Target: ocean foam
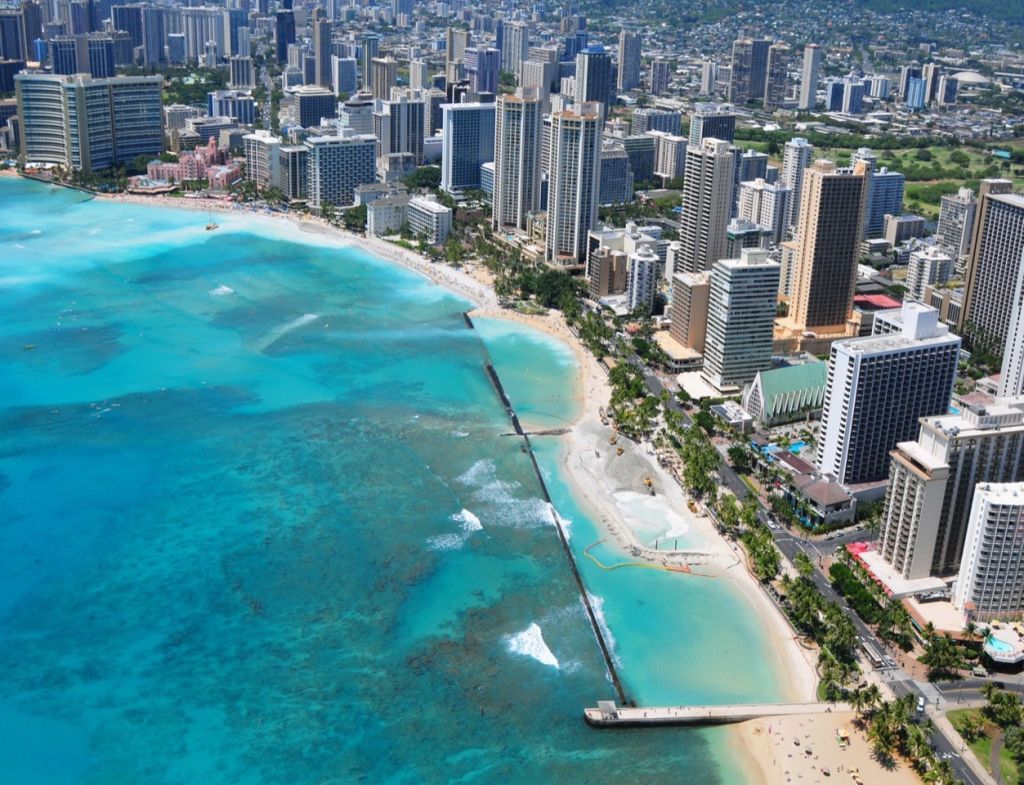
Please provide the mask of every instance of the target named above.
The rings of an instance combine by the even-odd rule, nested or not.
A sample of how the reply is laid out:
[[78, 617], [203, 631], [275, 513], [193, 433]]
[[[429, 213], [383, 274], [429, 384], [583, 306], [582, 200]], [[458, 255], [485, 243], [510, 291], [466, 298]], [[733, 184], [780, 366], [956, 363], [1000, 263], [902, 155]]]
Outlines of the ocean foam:
[[307, 313], [291, 321], [272, 330], [262, 343], [262, 349], [266, 349], [289, 332], [293, 331], [319, 318], [318, 314]]
[[234, 293], [234, 290], [232, 288], [225, 285], [220, 285], [213, 289], [208, 293], [212, 296], [224, 296], [229, 295]]
[[553, 523], [552, 511], [549, 504], [540, 498], [522, 498], [513, 493], [522, 486], [518, 482], [503, 480], [498, 477], [495, 462], [490, 459], [480, 459], [472, 467], [457, 478], [457, 481], [472, 488], [471, 497], [474, 501], [494, 508], [494, 516], [489, 516], [489, 520], [498, 525], [530, 527]]
[[469, 533], [475, 531], [479, 531], [483, 529], [482, 524], [477, 516], [468, 509], [463, 508], [460, 512], [453, 515], [451, 519], [462, 523], [463, 531]]
[[526, 629], [514, 635], [505, 638], [508, 650], [512, 653], [530, 657], [545, 665], [551, 666], [557, 669], [560, 667], [558, 660], [544, 641], [541, 628], [537, 623], [531, 623]]
[[604, 598], [587, 591], [587, 595], [589, 600], [606, 645], [612, 658], [616, 665], [621, 667], [621, 661], [616, 650], [616, 641], [614, 636], [611, 631], [604, 613]]
[[461, 547], [466, 538], [465, 534], [450, 533], [433, 536], [427, 539], [428, 549], [435, 551], [448, 551], [455, 550]]

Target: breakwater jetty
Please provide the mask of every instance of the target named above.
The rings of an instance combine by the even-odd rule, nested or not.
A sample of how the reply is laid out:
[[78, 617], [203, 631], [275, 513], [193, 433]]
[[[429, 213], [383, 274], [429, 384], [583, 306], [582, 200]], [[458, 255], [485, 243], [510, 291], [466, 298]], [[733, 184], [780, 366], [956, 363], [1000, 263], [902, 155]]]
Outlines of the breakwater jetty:
[[600, 701], [597, 708], [584, 709], [584, 718], [589, 725], [603, 728], [711, 725], [735, 723], [763, 717], [828, 713], [834, 711], [849, 711], [850, 707], [845, 704], [811, 703], [779, 704], [745, 704], [657, 707], [623, 707], [609, 701]]
[[[518, 417], [506, 393], [496, 370], [489, 362], [486, 366], [486, 371], [509, 417], [516, 435], [523, 439], [544, 499], [550, 507], [558, 535], [568, 561], [605, 662], [608, 673], [620, 703], [626, 705], [627, 699], [615, 663], [587, 591], [560, 519], [556, 513], [530, 441], [529, 435], [522, 427]], [[470, 317], [465, 315], [468, 323]]]

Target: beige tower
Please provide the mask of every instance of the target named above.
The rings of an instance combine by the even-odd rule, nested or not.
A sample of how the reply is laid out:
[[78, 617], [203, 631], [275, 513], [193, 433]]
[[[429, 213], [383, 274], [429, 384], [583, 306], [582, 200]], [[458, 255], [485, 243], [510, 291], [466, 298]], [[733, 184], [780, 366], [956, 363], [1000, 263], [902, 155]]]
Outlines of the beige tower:
[[799, 334], [812, 331], [818, 335], [843, 335], [851, 314], [866, 198], [867, 164], [859, 161], [852, 170], [837, 170], [833, 162], [821, 160], [805, 171], [796, 245], [793, 264], [789, 315], [782, 325]]
[[726, 241], [725, 232], [731, 213], [734, 176], [733, 154], [729, 142], [713, 138], [705, 138], [698, 145], [688, 147], [682, 201], [683, 212], [680, 221], [680, 233], [681, 249], [676, 262], [675, 272], [701, 272], [709, 270], [715, 262], [724, 257]]

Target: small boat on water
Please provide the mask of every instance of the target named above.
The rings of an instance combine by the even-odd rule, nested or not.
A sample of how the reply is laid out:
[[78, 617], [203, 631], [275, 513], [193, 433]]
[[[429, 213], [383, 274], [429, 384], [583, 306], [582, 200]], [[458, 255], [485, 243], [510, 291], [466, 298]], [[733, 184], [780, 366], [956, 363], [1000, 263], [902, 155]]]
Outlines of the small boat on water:
[[212, 231], [218, 229], [219, 225], [213, 221], [212, 216], [212, 212], [208, 211], [208, 215], [209, 221], [205, 227], [207, 231]]

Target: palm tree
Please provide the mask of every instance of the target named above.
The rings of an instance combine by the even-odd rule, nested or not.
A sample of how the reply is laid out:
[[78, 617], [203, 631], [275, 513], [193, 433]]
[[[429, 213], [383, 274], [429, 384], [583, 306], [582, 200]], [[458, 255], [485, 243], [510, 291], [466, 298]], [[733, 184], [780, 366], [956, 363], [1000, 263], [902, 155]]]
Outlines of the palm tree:
[[980, 690], [983, 696], [990, 704], [993, 703], [993, 696], [998, 693], [998, 689], [994, 683], [990, 681], [983, 684]]

